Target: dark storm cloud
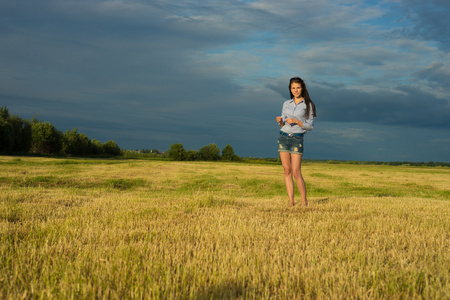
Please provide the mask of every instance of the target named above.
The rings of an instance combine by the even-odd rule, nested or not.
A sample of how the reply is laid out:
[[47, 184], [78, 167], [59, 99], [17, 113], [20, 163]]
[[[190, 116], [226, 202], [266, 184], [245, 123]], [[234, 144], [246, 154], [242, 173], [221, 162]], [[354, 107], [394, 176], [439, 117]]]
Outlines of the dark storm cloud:
[[[42, 96], [66, 102], [105, 101], [111, 102], [132, 100], [145, 103], [152, 102], [160, 106], [169, 105], [168, 100], [177, 101], [174, 94], [179, 94], [178, 100], [185, 96], [191, 102], [201, 102], [212, 96], [229, 89], [238, 90], [237, 86], [231, 87], [226, 77], [213, 71], [215, 66], [204, 62], [194, 50], [213, 45], [225, 43], [232, 35], [220, 30], [201, 30], [197, 21], [172, 20], [161, 16], [161, 12], [148, 5], [131, 6], [129, 11], [122, 14], [120, 2], [111, 3], [109, 8], [106, 2], [80, 2], [48, 5], [48, 9], [40, 8], [45, 13], [36, 19], [26, 12], [27, 6], [20, 7], [17, 21], [12, 21], [10, 26], [12, 33], [5, 34], [5, 40], [9, 46], [4, 49], [2, 57], [5, 72], [17, 73], [21, 76], [5, 76], [9, 83], [4, 93], [18, 93], [25, 97], [36, 94], [36, 90], [40, 90]], [[20, 22], [22, 18], [34, 24], [28, 26]], [[139, 13], [141, 8], [146, 10], [149, 14]], [[64, 23], [59, 19], [68, 19]], [[240, 33], [233, 35], [239, 37]]]
[[403, 0], [401, 6], [405, 12], [405, 16], [412, 21], [412, 27], [405, 28], [404, 32], [409, 35], [418, 38], [437, 42], [446, 52], [450, 51], [450, 37], [448, 33], [450, 32], [450, 22], [448, 22], [448, 16], [450, 13], [450, 2], [445, 0], [431, 0], [427, 1], [415, 0]]
[[341, 121], [350, 122], [367, 122], [386, 125], [403, 125], [415, 127], [444, 128], [450, 128], [450, 108], [447, 101], [442, 99], [437, 98], [431, 94], [425, 93], [413, 87], [402, 86], [397, 88], [395, 92], [382, 90], [371, 93], [367, 93], [359, 91], [342, 89], [329, 90], [317, 89], [317, 94], [319, 98], [324, 100], [321, 104], [324, 108], [322, 115], [323, 120], [337, 122]]

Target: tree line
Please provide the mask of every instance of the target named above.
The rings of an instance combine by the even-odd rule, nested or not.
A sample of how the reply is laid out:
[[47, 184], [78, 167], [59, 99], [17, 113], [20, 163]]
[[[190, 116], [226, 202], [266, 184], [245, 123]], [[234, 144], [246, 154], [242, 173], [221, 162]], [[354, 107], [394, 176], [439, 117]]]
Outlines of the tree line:
[[27, 120], [15, 115], [10, 114], [8, 108], [5, 106], [0, 108], [0, 153], [11, 154], [65, 155], [80, 156], [95, 156], [99, 155], [114, 156], [123, 156], [126, 158], [141, 157], [166, 158], [179, 161], [215, 161], [219, 160], [234, 161], [239, 161], [243, 160], [239, 156], [235, 155], [233, 148], [229, 144], [222, 149], [222, 155], [219, 147], [215, 144], [206, 145], [197, 151], [195, 150], [185, 150], [182, 144], [178, 143], [170, 145], [170, 149], [167, 153], [163, 153], [158, 150], [143, 149], [137, 152], [133, 151], [120, 149], [116, 142], [111, 140], [103, 143], [95, 139], [91, 140], [84, 133], [79, 133], [77, 128], [62, 133], [53, 125], [49, 122], [44, 122], [40, 121], [35, 117], [31, 120]]
[[240, 157], [234, 153], [234, 150], [230, 144], [226, 145], [222, 150], [222, 155], [220, 154], [221, 152], [219, 148], [216, 144], [212, 143], [204, 146], [197, 151], [195, 150], [185, 150], [181, 143], [176, 143], [171, 145], [169, 150], [168, 155], [171, 159], [179, 161], [215, 161], [219, 160], [232, 161], [242, 161], [241, 157]]
[[31, 120], [22, 119], [18, 116], [10, 114], [6, 106], [0, 108], [0, 153], [21, 154], [29, 153], [34, 154], [53, 155], [58, 154], [79, 156], [100, 155], [116, 156], [121, 155], [121, 150], [115, 141], [111, 140], [103, 143], [95, 139], [91, 140], [84, 134], [78, 132], [78, 129], [68, 130], [64, 133], [60, 131], [53, 125], [49, 122], [44, 122], [40, 121], [35, 117]]

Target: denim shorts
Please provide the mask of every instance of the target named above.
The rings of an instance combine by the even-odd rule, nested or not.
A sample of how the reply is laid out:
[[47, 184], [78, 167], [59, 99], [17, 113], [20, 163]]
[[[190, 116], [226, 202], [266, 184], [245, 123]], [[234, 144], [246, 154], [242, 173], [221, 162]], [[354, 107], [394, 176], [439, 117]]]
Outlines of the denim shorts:
[[278, 152], [288, 152], [291, 154], [298, 154], [303, 155], [303, 136], [294, 136], [290, 137], [285, 135], [280, 134], [278, 138]]

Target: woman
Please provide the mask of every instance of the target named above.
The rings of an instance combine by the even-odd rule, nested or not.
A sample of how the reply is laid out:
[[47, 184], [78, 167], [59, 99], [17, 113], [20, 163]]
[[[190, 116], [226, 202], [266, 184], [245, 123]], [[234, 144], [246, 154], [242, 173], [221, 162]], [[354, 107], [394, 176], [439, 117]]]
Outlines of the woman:
[[307, 89], [303, 80], [299, 77], [295, 77], [290, 79], [289, 87], [291, 99], [284, 102], [281, 116], [276, 117], [276, 120], [279, 124], [281, 128], [278, 140], [278, 149], [284, 172], [285, 183], [289, 200], [289, 206], [295, 205], [294, 198], [294, 187], [293, 176], [297, 184], [297, 188], [301, 196], [303, 205], [307, 207], [308, 203], [306, 193], [306, 186], [301, 173], [301, 164], [303, 153], [303, 135], [308, 131], [313, 129], [314, 118], [316, 115], [315, 105], [310, 98]]

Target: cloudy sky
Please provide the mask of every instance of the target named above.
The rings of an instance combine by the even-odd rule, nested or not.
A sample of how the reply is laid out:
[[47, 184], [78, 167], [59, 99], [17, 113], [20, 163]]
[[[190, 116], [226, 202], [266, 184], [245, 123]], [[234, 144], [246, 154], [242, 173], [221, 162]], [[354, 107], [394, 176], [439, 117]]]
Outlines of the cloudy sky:
[[277, 157], [276, 140], [279, 128], [274, 118], [281, 113], [282, 104], [289, 96], [288, 79], [297, 75], [304, 79], [317, 109], [314, 130], [306, 134], [304, 158], [319, 159], [398, 161], [450, 161], [450, 2], [446, 0], [388, 0], [384, 1], [330, 0], [71, 0], [1, 0], [0, 7], [0, 106], [7, 106], [11, 113], [27, 119], [37, 114], [39, 120], [48, 121], [64, 132], [76, 128], [90, 138], [102, 141], [115, 140], [124, 149], [155, 149], [166, 150], [174, 143], [182, 143], [185, 149], [197, 150], [210, 143], [216, 143], [221, 149], [230, 143], [239, 156]]

